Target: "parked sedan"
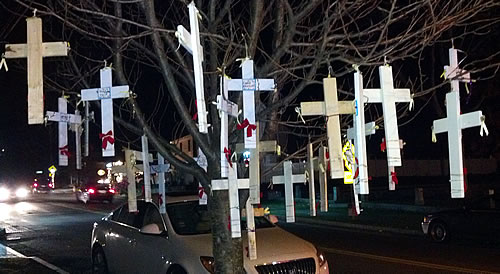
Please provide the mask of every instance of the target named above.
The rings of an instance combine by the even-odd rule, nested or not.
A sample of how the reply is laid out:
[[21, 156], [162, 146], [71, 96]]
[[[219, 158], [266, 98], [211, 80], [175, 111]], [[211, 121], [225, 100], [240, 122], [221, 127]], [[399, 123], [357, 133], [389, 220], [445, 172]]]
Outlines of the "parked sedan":
[[[129, 212], [127, 203], [120, 207], [99, 222], [94, 224], [91, 241], [93, 273], [214, 273], [214, 261], [212, 253], [212, 236], [210, 232], [210, 224], [206, 205], [199, 205], [197, 196], [167, 197], [167, 213], [162, 217], [157, 206], [153, 203], [142, 201], [137, 202], [138, 212]], [[323, 254], [316, 249], [312, 244], [276, 226], [264, 217], [255, 217], [258, 259], [250, 261], [248, 257], [244, 255], [244, 266], [247, 273], [292, 273], [329, 273], [328, 264]], [[243, 241], [245, 250], [247, 246], [246, 233], [243, 233]]]
[[75, 193], [76, 199], [82, 202], [87, 203], [90, 201], [108, 201], [110, 204], [113, 200], [114, 196], [116, 192], [112, 186], [108, 184], [102, 184], [94, 183], [92, 184], [87, 184], [86, 186], [78, 188]]
[[482, 238], [488, 240], [497, 240], [500, 235], [500, 196], [489, 196], [474, 201], [463, 207], [458, 209], [449, 210], [432, 213], [424, 216], [421, 226], [423, 233], [429, 236], [432, 241], [437, 242], [443, 242], [448, 241], [450, 237], [475, 238]]

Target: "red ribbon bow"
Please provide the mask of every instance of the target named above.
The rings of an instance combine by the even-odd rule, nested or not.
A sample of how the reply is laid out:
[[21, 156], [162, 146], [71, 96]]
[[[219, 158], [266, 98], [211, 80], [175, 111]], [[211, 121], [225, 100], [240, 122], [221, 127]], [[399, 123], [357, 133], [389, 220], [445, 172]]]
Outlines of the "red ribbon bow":
[[398, 180], [396, 172], [394, 171], [395, 172], [391, 172], [391, 176], [392, 180], [396, 185], [398, 184]]
[[159, 196], [159, 200], [158, 198], [159, 202], [160, 207], [163, 203], [163, 197], [162, 199], [163, 195], [161, 193]]
[[231, 150], [225, 147], [224, 149], [224, 153], [227, 160], [231, 168], [232, 168], [232, 163], [230, 157], [231, 159]]
[[67, 155], [65, 156], [70, 157], [70, 153], [68, 149], [68, 145], [61, 147], [59, 149], [61, 155]]
[[382, 143], [380, 144], [380, 148], [382, 152], [385, 152], [386, 148], [386, 145], [385, 138], [382, 138]]
[[247, 137], [252, 137], [253, 133], [253, 130], [256, 130], [257, 128], [255, 124], [250, 124], [250, 123], [247, 118], [243, 122], [243, 123], [237, 125], [237, 129], [240, 130], [246, 128], [247, 128]]
[[325, 155], [327, 160], [328, 165], [327, 163], [327, 170], [330, 170], [330, 164], [329, 157], [329, 153], [327, 150]]
[[199, 199], [202, 199], [204, 194], [205, 194], [204, 189], [202, 186], [199, 186], [198, 189], [198, 193]]
[[102, 147], [103, 149], [107, 149], [108, 142], [110, 145], [114, 144], [114, 140], [115, 142], [113, 135], [112, 130], [110, 130], [105, 134], [101, 133], [100, 132], [99, 137], [102, 141]]
[[196, 107], [195, 113], [192, 118], [192, 120], [195, 120], [193, 121], [197, 120], [198, 116], [197, 105], [197, 101], [195, 101], [195, 109]]

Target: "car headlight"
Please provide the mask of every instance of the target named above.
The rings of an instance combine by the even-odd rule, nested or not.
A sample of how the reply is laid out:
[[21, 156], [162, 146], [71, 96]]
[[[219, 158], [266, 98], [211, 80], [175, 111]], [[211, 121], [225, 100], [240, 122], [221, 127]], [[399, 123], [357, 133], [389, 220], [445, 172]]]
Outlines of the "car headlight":
[[432, 216], [433, 215], [426, 215], [428, 216], [424, 216], [423, 221], [423, 223], [427, 223], [431, 221], [430, 220]]
[[323, 252], [322, 252], [318, 250], [317, 249], [317, 254], [316, 254], [318, 259], [319, 265], [320, 267], [324, 266], [327, 262], [326, 258]]
[[20, 198], [24, 198], [28, 196], [28, 190], [25, 188], [18, 188], [16, 191], [16, 197]]
[[10, 195], [10, 193], [9, 189], [8, 189], [4, 187], [0, 188], [0, 201], [4, 201], [9, 199]]
[[215, 258], [206, 256], [202, 256], [201, 255], [200, 260], [205, 269], [210, 273], [215, 273], [215, 270], [214, 259]]

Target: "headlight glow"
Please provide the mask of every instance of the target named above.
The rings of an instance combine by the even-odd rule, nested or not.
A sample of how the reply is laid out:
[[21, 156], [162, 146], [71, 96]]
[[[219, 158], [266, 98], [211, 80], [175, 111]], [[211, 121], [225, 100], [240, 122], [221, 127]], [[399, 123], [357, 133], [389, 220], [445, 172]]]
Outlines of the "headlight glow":
[[6, 188], [2, 187], [0, 189], [0, 201], [4, 201], [9, 199], [10, 195], [10, 191]]
[[28, 196], [28, 190], [25, 188], [18, 188], [16, 191], [16, 197], [20, 198], [24, 198]]

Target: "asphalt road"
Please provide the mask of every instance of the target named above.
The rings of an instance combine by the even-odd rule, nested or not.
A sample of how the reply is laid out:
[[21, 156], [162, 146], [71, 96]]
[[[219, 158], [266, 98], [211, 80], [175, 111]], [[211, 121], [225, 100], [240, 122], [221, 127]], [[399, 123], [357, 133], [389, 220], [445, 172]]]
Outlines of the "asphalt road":
[[[500, 272], [500, 247], [485, 243], [477, 243], [473, 241], [461, 241], [444, 244], [432, 244], [422, 237], [355, 231], [312, 225], [290, 224], [279, 224], [288, 230], [312, 242], [326, 253], [332, 273], [477, 273]], [[58, 194], [56, 195], [44, 195], [35, 200], [21, 203], [0, 203], [0, 226], [7, 229], [7, 239], [0, 242], [16, 251], [28, 256], [35, 256], [69, 273], [90, 273], [90, 237], [93, 223], [101, 218], [119, 203], [109, 204], [94, 203], [87, 205], [76, 202], [71, 194]]]

